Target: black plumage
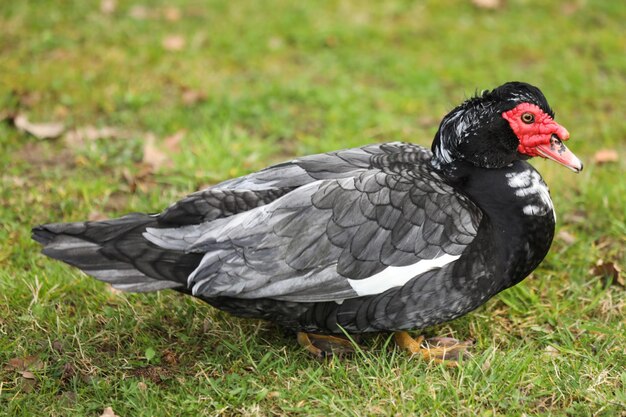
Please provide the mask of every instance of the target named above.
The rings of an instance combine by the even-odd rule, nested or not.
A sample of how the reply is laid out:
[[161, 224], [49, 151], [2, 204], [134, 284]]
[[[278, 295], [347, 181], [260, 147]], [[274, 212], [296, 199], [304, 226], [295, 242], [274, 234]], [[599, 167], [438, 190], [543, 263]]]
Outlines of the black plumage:
[[[184, 198], [157, 215], [134, 214], [110, 221], [42, 225], [33, 229], [33, 238], [42, 244], [44, 254], [68, 263], [125, 291], [150, 291], [168, 288], [188, 293], [235, 315], [268, 319], [295, 330], [327, 333], [380, 331], [419, 328], [450, 320], [471, 311], [500, 291], [522, 281], [546, 256], [554, 233], [555, 219], [547, 188], [536, 171], [525, 160], [537, 153], [580, 171], [582, 164], [572, 155], [550, 151], [555, 141], [567, 140], [566, 131], [552, 120], [553, 113], [539, 89], [524, 83], [510, 83], [470, 99], [449, 113], [443, 120], [430, 150], [408, 143], [386, 143], [298, 158], [240, 178], [229, 180]], [[518, 123], [517, 114], [533, 110], [542, 124], [535, 129]]]

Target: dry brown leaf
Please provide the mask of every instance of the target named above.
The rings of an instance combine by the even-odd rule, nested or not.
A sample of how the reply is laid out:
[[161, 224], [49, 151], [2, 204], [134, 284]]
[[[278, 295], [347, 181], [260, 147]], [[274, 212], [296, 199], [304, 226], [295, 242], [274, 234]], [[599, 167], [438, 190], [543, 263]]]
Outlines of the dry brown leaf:
[[145, 141], [143, 149], [143, 158], [142, 162], [147, 165], [149, 165], [152, 169], [154, 171], [158, 170], [161, 166], [163, 166], [167, 163], [169, 159], [166, 153], [164, 152], [156, 146], [156, 139], [154, 135], [148, 134]]
[[191, 89], [184, 89], [181, 96], [183, 104], [190, 106], [194, 105], [198, 103], [206, 100], [206, 94], [200, 91], [195, 90]]
[[101, 127], [89, 126], [82, 126], [66, 133], [64, 137], [66, 144], [73, 146], [81, 146], [88, 142], [91, 142], [99, 139], [112, 138], [120, 138], [129, 135], [129, 133], [117, 128], [108, 126]]
[[31, 123], [25, 114], [18, 114], [13, 120], [14, 125], [20, 130], [30, 134], [40, 139], [50, 139], [59, 137], [63, 133], [65, 128], [63, 123], [59, 122], [41, 123]]
[[95, 210], [90, 213], [89, 212], [88, 219], [90, 221], [97, 221], [104, 220], [108, 218], [106, 215], [101, 212], [97, 210]]
[[574, 244], [576, 241], [576, 237], [567, 231], [565, 230], [560, 230], [557, 236], [560, 240], [564, 242], [565, 244], [570, 245]]
[[20, 107], [25, 108], [23, 107], [32, 108], [36, 106], [40, 103], [42, 98], [42, 94], [38, 91], [30, 91], [19, 94], [19, 99]]
[[165, 19], [172, 22], [180, 20], [181, 16], [180, 8], [179, 10], [178, 8], [171, 6], [165, 8], [163, 12], [163, 17], [164, 15]]
[[621, 268], [617, 263], [610, 261], [606, 261], [602, 259], [599, 259], [594, 266], [590, 271], [591, 275], [598, 276], [608, 278], [606, 281], [607, 284], [611, 284], [626, 288], [626, 280], [622, 273]]
[[602, 251], [606, 250], [608, 248], [615, 246], [619, 244], [612, 237], [604, 235], [606, 236], [601, 236], [597, 239], [594, 242], [595, 245], [597, 250]]
[[[125, 192], [121, 191], [117, 191], [109, 194], [105, 203], [104, 208], [107, 212], [114, 211], [119, 211], [124, 209], [128, 207], [128, 203], [129, 195]], [[122, 174], [125, 180], [127, 179], [128, 169], [126, 169]]]
[[129, 15], [133, 18], [139, 20], [144, 20], [150, 17], [151, 14], [149, 10], [146, 6], [140, 5], [134, 5], [129, 11]]
[[76, 375], [76, 371], [74, 367], [71, 363], [68, 362], [64, 364], [61, 376], [61, 381], [66, 382], [70, 380]]
[[169, 369], [157, 366], [146, 366], [148, 367], [137, 368], [132, 370], [132, 374], [136, 377], [144, 378], [156, 384], [161, 384], [165, 380], [171, 377], [171, 372]]
[[601, 164], [617, 162], [619, 160], [619, 156], [616, 150], [612, 149], [602, 149], [597, 151], [594, 155], [594, 162], [597, 164]]
[[100, 7], [100, 11], [104, 14], [109, 15], [114, 13], [117, 7], [117, 0], [101, 0]]
[[185, 129], [182, 129], [172, 135], [165, 138], [164, 141], [164, 145], [165, 149], [172, 153], [176, 153], [180, 152], [180, 143], [184, 138], [187, 132]]
[[100, 417], [120, 417], [116, 415], [113, 410], [112, 407], [106, 407]]
[[472, 2], [476, 7], [484, 9], [488, 9], [493, 10], [501, 8], [504, 4], [504, 0], [472, 0]]
[[63, 351], [63, 347], [62, 343], [58, 340], [54, 340], [51, 345], [52, 349], [59, 353], [62, 353]]
[[109, 284], [106, 288], [110, 294], [119, 295], [123, 293], [123, 291], [116, 288], [110, 285]]
[[35, 379], [35, 376], [33, 372], [29, 371], [19, 371], [19, 372], [23, 378], [30, 379]]
[[577, 2], [566, 2], [562, 4], [561, 9], [562, 13], [567, 16], [570, 16], [575, 13], [580, 9], [581, 5]]
[[128, 184], [130, 193], [135, 193], [138, 189], [142, 191], [146, 191], [150, 186], [153, 182], [151, 178], [153, 171], [152, 166], [144, 163], [140, 165], [141, 170], [136, 175], [132, 174], [128, 168], [123, 168], [122, 175], [125, 181]]
[[162, 41], [162, 45], [165, 50], [170, 51], [178, 51], [183, 50], [186, 44], [186, 41], [184, 37], [180, 35], [169, 35], [164, 37]]
[[172, 351], [166, 348], [162, 355], [162, 360], [163, 358], [164, 362], [171, 366], [177, 365], [178, 361], [176, 354]]
[[29, 369], [41, 369], [44, 364], [39, 361], [37, 356], [31, 355], [32, 356], [27, 356], [23, 358], [13, 358], [9, 360], [5, 368], [8, 370], [14, 370], [19, 372], [28, 370]]

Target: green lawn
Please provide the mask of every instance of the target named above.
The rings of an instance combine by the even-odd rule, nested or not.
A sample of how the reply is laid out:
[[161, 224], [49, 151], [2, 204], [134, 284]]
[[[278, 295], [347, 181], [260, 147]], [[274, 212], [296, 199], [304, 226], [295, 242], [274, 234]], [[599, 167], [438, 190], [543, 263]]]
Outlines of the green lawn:
[[[480, 9], [468, 1], [287, 1], [120, 1], [102, 12], [100, 0], [3, 1], [0, 6], [0, 117], [0, 286], [0, 415], [47, 416], [99, 416], [108, 405], [120, 416], [211, 415], [443, 415], [486, 416], [519, 415], [626, 416], [626, 290], [593, 266], [599, 261], [626, 271], [626, 107], [626, 3], [618, 1], [579, 1], [508, 0], [499, 10]], [[560, 231], [546, 260], [525, 282], [497, 296], [474, 313], [425, 333], [475, 339], [474, 356], [455, 370], [406, 357], [384, 334], [367, 341], [365, 350], [351, 358], [322, 362], [312, 359], [287, 335], [269, 323], [233, 318], [191, 298], [168, 291], [156, 294], [119, 294], [74, 269], [40, 255], [38, 245], [30, 240], [30, 227], [38, 223], [118, 216], [130, 211], [158, 211], [192, 190], [296, 156], [383, 141], [405, 140], [429, 146], [440, 118], [464, 98], [512, 79], [538, 84], [573, 137], [568, 145], [586, 164], [579, 176], [554, 163], [535, 161], [552, 190]], [[63, 121], [68, 132], [60, 138], [43, 140], [17, 130], [9, 120], [18, 110], [34, 122]], [[618, 161], [599, 165], [593, 157], [600, 148], [617, 150]], [[84, 127], [117, 129], [114, 133], [87, 138]], [[157, 162], [146, 141], [152, 135], [166, 160]], [[157, 163], [156, 171], [141, 161]], [[170, 137], [183, 135], [179, 145]]]

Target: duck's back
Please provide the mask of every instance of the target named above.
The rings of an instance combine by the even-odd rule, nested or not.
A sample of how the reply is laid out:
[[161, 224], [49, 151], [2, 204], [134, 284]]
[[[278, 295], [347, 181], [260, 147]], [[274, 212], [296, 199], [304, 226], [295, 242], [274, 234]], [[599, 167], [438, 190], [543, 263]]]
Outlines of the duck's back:
[[[44, 253], [77, 266], [94, 276], [124, 290], [141, 291], [170, 288], [192, 294], [241, 315], [274, 316], [264, 305], [295, 304], [298, 310], [316, 303], [352, 304], [402, 287], [415, 277], [441, 270], [455, 262], [475, 237], [482, 214], [467, 197], [450, 186], [430, 162], [432, 153], [416, 145], [395, 143], [369, 146], [307, 157], [284, 163], [244, 177], [227, 181], [183, 199], [157, 216], [135, 215], [105, 222], [45, 225], [35, 230], [35, 237], [46, 245]], [[424, 292], [437, 284], [424, 282]], [[288, 314], [290, 322], [295, 311]]]

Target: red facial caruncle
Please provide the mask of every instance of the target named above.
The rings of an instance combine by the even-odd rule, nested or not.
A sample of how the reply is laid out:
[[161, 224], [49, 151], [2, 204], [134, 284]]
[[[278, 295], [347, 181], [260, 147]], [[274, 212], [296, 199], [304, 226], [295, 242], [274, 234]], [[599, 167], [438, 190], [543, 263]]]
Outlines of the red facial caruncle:
[[525, 102], [502, 114], [502, 117], [508, 121], [511, 128], [519, 139], [518, 152], [532, 157], [539, 156], [550, 159], [567, 167], [578, 173], [582, 170], [582, 162], [562, 143], [570, 138], [569, 132], [555, 121], [538, 106], [531, 103]]

